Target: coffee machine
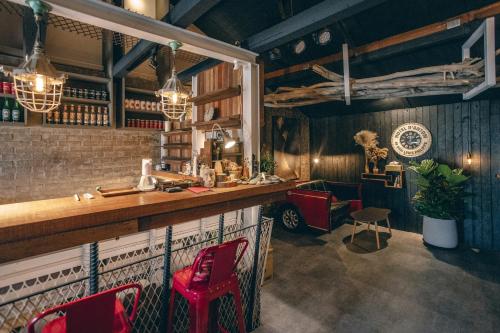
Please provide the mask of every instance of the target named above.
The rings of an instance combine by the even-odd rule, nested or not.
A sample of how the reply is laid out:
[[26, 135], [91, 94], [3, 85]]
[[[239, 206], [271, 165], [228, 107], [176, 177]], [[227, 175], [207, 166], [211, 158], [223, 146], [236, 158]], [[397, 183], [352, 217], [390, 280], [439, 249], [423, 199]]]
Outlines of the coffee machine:
[[150, 191], [155, 190], [157, 182], [156, 178], [152, 176], [152, 159], [142, 159], [142, 174], [141, 178], [137, 187], [140, 191]]

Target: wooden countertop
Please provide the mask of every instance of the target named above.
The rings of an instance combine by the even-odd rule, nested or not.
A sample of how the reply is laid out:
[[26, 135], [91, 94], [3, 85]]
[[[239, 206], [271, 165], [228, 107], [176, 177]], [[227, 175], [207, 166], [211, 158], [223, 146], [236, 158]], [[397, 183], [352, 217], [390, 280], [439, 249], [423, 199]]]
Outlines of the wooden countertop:
[[116, 197], [104, 198], [95, 193], [95, 199], [76, 201], [71, 197], [0, 205], [0, 263], [67, 248], [74, 246], [180, 223], [256, 205], [268, 203], [284, 199], [287, 191], [296, 187], [294, 182], [258, 186], [248, 185], [241, 185], [231, 188], [215, 188], [208, 192], [196, 194], [186, 190], [179, 193], [147, 192]]

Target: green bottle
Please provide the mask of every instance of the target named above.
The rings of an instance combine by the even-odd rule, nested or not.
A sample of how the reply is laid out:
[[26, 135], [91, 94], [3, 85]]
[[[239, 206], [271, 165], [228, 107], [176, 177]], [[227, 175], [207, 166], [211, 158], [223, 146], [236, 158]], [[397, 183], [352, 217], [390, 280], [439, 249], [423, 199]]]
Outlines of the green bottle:
[[11, 117], [11, 111], [8, 98], [5, 98], [4, 105], [2, 111], [2, 121], [5, 122], [9, 122]]
[[15, 100], [15, 102], [14, 106], [12, 110], [12, 122], [20, 122], [21, 120], [21, 113], [19, 105], [17, 100]]

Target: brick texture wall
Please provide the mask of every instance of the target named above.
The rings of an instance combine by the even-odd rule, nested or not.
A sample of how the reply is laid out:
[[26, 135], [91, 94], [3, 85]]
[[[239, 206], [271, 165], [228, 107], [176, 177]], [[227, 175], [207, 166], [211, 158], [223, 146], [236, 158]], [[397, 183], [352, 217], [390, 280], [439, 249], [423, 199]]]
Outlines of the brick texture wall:
[[94, 190], [97, 185], [108, 187], [124, 185], [136, 185], [141, 177], [141, 158], [152, 158], [154, 164], [159, 163], [160, 155], [160, 134], [143, 131], [88, 129], [0, 127], [0, 204], [68, 196]]

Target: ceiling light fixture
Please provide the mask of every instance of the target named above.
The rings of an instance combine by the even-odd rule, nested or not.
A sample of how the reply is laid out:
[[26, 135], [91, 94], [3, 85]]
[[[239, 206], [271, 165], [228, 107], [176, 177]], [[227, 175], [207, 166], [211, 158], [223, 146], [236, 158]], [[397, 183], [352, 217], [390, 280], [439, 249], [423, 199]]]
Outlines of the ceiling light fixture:
[[269, 57], [271, 61], [275, 61], [280, 60], [282, 56], [281, 54], [281, 50], [278, 48], [273, 48], [273, 49], [269, 51]]
[[292, 49], [295, 54], [298, 55], [302, 54], [306, 49], [307, 47], [305, 40], [301, 39], [299, 40], [298, 40], [292, 45]]
[[324, 46], [328, 44], [332, 41], [332, 33], [330, 29], [329, 28], [325, 28], [313, 34], [313, 38], [317, 45]]
[[50, 10], [50, 6], [39, 0], [27, 0], [26, 2], [33, 10], [37, 29], [36, 38], [32, 53], [19, 68], [14, 68], [11, 73], [2, 68], [4, 73], [13, 77], [14, 87], [17, 101], [25, 108], [33, 112], [49, 112], [60, 106], [64, 82], [66, 78], [64, 74], [59, 74], [46, 55], [41, 37], [42, 33], [41, 29], [45, 14]]
[[172, 41], [168, 44], [172, 50], [173, 57], [172, 64], [172, 72], [171, 76], [160, 90], [157, 91], [157, 96], [161, 97], [161, 103], [162, 111], [167, 118], [174, 120], [180, 120], [186, 113], [190, 94], [188, 90], [184, 88], [182, 83], [177, 76], [175, 66], [175, 58], [176, 50], [182, 46], [182, 43], [177, 41]]

